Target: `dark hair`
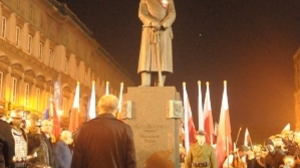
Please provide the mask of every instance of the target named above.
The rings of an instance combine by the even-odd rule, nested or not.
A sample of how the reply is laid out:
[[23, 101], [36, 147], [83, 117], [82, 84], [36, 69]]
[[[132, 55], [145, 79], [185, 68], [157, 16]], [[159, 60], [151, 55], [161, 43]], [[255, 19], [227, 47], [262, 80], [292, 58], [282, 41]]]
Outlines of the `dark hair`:
[[244, 152], [245, 151], [246, 152], [250, 149], [247, 147], [248, 146], [242, 145], [237, 149], [240, 151]]

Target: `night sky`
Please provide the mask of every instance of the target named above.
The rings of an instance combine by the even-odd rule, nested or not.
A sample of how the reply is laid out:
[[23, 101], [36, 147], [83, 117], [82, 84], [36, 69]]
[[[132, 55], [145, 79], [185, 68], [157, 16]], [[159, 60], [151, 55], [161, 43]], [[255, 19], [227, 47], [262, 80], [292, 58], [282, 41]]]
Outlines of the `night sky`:
[[[209, 80], [213, 118], [214, 122], [218, 122], [219, 118], [221, 101], [223, 90], [223, 80], [227, 80], [229, 105], [232, 130], [232, 138], [235, 142], [239, 127], [243, 127], [237, 144], [242, 144], [244, 137], [244, 131], [247, 126], [253, 143], [261, 143], [270, 136], [279, 133], [290, 122], [291, 129], [295, 130], [295, 114], [294, 95], [295, 90], [293, 57], [300, 45], [300, 0], [295, 0], [175, 0], [175, 4], [177, 17], [173, 25], [174, 38], [173, 40], [174, 74], [167, 76], [166, 86], [176, 86], [178, 92], [182, 93], [182, 82], [186, 82], [196, 127], [197, 127], [197, 98], [198, 94], [197, 85], [198, 80], [202, 80], [202, 92], [204, 101], [205, 89], [205, 82]], [[138, 8], [139, 0], [59, 0], [64, 2], [93, 33], [95, 38], [122, 67], [126, 69], [136, 83], [140, 85], [140, 76], [136, 73], [137, 67], [142, 24], [138, 18]]]

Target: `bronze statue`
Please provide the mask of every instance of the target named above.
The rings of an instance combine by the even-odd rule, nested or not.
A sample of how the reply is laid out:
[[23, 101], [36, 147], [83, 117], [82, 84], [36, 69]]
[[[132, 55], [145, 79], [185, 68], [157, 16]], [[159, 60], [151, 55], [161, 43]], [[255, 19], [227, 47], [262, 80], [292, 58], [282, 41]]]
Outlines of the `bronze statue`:
[[143, 24], [142, 30], [140, 52], [139, 56], [138, 71], [141, 75], [141, 86], [151, 86], [151, 77], [153, 74], [157, 75], [157, 79], [156, 86], [164, 86], [165, 79], [167, 74], [173, 72], [172, 47], [173, 32], [171, 27], [175, 19], [176, 15], [174, 1], [172, 0], [140, 0], [138, 15]]

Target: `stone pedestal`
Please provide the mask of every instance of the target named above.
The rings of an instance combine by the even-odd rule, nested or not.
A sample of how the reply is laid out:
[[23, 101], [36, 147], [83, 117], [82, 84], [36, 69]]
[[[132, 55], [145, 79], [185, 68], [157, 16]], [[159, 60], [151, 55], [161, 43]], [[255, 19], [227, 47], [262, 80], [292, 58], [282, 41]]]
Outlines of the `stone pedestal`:
[[125, 101], [132, 101], [132, 119], [126, 119], [125, 122], [131, 126], [133, 130], [136, 150], [137, 162], [137, 168], [179, 168], [179, 131], [180, 119], [172, 118], [167, 118], [168, 102], [171, 100], [180, 100], [179, 92], [177, 94], [175, 87], [129, 87], [124, 97]]

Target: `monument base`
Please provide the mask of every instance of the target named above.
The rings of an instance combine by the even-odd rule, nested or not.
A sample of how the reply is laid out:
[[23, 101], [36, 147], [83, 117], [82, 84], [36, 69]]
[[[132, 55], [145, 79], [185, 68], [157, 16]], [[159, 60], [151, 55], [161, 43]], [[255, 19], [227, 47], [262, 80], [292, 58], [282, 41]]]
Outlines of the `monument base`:
[[181, 129], [180, 126], [180, 118], [170, 118], [168, 110], [170, 100], [180, 100], [180, 96], [174, 87], [129, 87], [126, 94], [124, 96], [125, 101], [132, 101], [131, 110], [131, 118], [124, 121], [132, 127], [133, 131], [136, 151], [137, 163], [138, 168], [180, 168], [179, 157], [179, 133]]

